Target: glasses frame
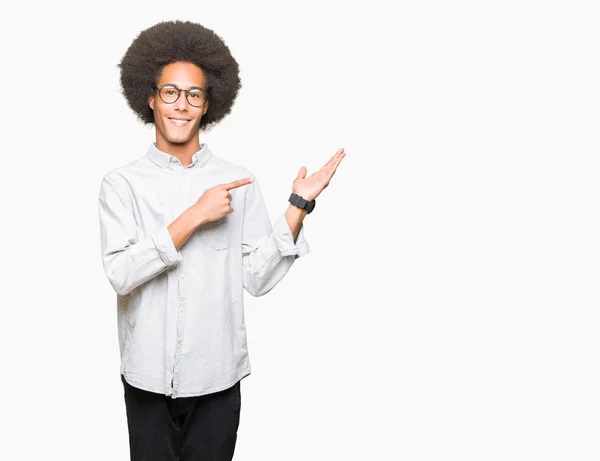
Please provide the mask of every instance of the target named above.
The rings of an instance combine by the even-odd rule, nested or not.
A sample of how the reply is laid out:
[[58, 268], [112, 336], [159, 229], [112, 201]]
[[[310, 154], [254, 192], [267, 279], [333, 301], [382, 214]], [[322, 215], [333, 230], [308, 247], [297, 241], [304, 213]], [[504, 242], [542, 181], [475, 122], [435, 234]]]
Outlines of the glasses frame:
[[[164, 85], [160, 87], [153, 86], [152, 88], [157, 91], [160, 98], [165, 104], [173, 104], [178, 101], [180, 97], [182, 92], [186, 92], [185, 93], [186, 100], [190, 106], [198, 108], [203, 107], [206, 103], [210, 96], [208, 92], [203, 89], [199, 87], [195, 87], [187, 90], [181, 89], [173, 85], [169, 84], [168, 85]], [[199, 90], [203, 92], [205, 97], [203, 103], [199, 106], [191, 103], [189, 99], [189, 93], [193, 90]], [[168, 102], [163, 99], [161, 94], [161, 90], [165, 88], [172, 88], [178, 92], [177, 97], [173, 102]]]

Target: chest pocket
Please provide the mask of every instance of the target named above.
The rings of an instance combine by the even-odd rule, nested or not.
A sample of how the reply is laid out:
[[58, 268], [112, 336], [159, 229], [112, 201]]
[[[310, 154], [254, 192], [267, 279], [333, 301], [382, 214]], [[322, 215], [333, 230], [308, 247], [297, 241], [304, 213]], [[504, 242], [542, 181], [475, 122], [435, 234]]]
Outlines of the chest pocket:
[[216, 250], [223, 250], [229, 248], [232, 244], [231, 218], [227, 215], [220, 219], [202, 224], [198, 229], [201, 240], [208, 246]]

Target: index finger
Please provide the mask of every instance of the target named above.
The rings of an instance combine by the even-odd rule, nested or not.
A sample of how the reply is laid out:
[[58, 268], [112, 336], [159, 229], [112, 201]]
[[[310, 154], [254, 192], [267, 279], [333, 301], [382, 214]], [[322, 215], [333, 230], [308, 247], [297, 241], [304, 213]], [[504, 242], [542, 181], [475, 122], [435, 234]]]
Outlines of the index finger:
[[253, 182], [253, 178], [244, 178], [246, 179], [241, 179], [224, 184], [223, 185], [226, 190], [230, 190], [236, 188], [249, 184]]

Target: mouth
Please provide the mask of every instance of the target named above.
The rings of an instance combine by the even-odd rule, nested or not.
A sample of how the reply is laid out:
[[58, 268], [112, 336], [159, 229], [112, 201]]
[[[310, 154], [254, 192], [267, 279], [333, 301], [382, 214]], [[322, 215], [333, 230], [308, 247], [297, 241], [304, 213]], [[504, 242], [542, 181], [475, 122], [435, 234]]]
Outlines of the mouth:
[[168, 118], [173, 125], [177, 127], [182, 127], [188, 125], [191, 121], [190, 119], [182, 118], [168, 117]]

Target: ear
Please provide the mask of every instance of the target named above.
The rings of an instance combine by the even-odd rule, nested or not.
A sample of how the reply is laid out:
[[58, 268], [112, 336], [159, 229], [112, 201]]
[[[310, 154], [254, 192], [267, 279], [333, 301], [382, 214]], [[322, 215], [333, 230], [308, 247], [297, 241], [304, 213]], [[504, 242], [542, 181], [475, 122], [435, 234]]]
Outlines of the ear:
[[154, 110], [154, 94], [150, 94], [148, 97], [148, 104], [150, 107], [150, 109]]
[[154, 104], [156, 97], [156, 92], [152, 90], [148, 90], [148, 104], [150, 107], [150, 109], [154, 110]]

